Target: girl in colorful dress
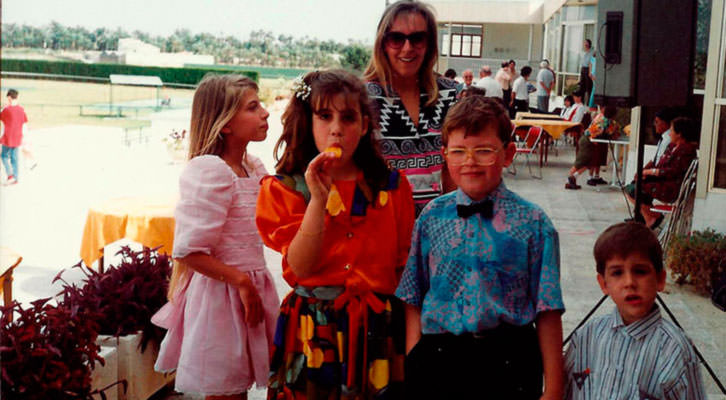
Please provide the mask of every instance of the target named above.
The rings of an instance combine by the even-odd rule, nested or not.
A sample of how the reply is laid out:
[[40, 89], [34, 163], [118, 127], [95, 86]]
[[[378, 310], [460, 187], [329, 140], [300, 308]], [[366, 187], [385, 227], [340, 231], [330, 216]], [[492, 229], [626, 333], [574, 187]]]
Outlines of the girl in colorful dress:
[[399, 398], [403, 380], [405, 333], [402, 303], [393, 296], [409, 251], [414, 214], [410, 184], [402, 173], [389, 167], [379, 152], [373, 136], [374, 118], [365, 87], [356, 77], [345, 71], [309, 72], [294, 83], [294, 95], [283, 115], [283, 133], [275, 148], [276, 157], [283, 150], [277, 165], [277, 175], [264, 178], [258, 199], [257, 226], [265, 244], [282, 254], [283, 277], [293, 289], [283, 302], [275, 336], [268, 399], [354, 399]]
[[251, 141], [263, 141], [267, 135], [269, 114], [263, 107], [258, 97], [258, 87], [251, 79], [237, 75], [206, 76], [195, 93], [192, 107], [189, 161], [180, 178], [180, 198], [175, 211], [174, 269], [169, 291], [171, 300], [151, 319], [155, 324], [168, 329], [155, 366], [156, 370], [164, 372], [176, 370], [176, 391], [202, 393], [208, 399], [246, 399], [246, 392], [255, 383], [259, 386], [266, 385], [269, 369], [269, 353], [278, 313], [279, 301], [271, 275], [266, 267], [263, 255], [263, 246], [254, 224], [255, 203], [259, 190], [259, 179], [268, 174], [259, 159], [246, 153], [246, 146]]

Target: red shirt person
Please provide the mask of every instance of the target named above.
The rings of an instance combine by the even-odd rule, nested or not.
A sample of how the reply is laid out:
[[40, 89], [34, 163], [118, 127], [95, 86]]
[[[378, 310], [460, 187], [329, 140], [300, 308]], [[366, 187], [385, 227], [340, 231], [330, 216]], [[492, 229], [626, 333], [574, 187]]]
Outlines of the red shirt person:
[[1, 158], [7, 174], [8, 175], [7, 184], [12, 184], [17, 183], [18, 175], [17, 151], [22, 142], [25, 124], [29, 121], [23, 107], [18, 104], [18, 92], [14, 89], [10, 89], [7, 94], [8, 104], [0, 113], [0, 121], [2, 121], [2, 133], [0, 136], [0, 144], [2, 148]]

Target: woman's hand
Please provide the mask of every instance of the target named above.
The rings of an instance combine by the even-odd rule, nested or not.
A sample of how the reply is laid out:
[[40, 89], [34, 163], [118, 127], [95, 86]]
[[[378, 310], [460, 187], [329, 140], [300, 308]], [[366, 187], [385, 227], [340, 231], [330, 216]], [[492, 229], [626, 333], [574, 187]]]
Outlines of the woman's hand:
[[252, 326], [259, 324], [262, 320], [264, 315], [261, 299], [257, 290], [249, 278], [248, 276], [247, 279], [244, 279], [238, 288], [238, 292], [245, 312], [245, 321]]
[[311, 195], [311, 200], [316, 200], [324, 204], [326, 203], [332, 181], [332, 179], [327, 171], [327, 169], [336, 158], [334, 154], [330, 152], [322, 152], [315, 157], [309, 164], [304, 174], [305, 180]]

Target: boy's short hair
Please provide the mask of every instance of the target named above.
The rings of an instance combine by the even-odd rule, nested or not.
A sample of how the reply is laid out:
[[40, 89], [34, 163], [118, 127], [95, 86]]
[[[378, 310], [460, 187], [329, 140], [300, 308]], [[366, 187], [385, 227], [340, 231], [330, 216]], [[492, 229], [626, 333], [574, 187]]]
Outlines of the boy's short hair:
[[632, 254], [640, 254], [649, 258], [657, 274], [663, 270], [663, 252], [660, 244], [656, 236], [651, 229], [640, 223], [636, 222], [623, 222], [608, 227], [597, 239], [594, 246], [594, 255], [596, 262], [596, 267], [598, 274], [604, 275], [606, 263], [615, 256], [626, 257]]
[[529, 76], [532, 72], [532, 68], [528, 66], [524, 66], [520, 71], [522, 76]]
[[13, 99], [17, 99], [18, 95], [19, 94], [17, 90], [13, 89], [9, 89], [6, 96], [9, 97], [11, 97]]
[[461, 128], [465, 128], [465, 136], [478, 134], [488, 127], [493, 127], [499, 138], [505, 146], [510, 142], [511, 138], [512, 125], [507, 112], [500, 102], [493, 99], [479, 95], [472, 95], [464, 98], [457, 102], [448, 112], [445, 118], [442, 130], [442, 141], [445, 146], [448, 144], [448, 137], [452, 131]]

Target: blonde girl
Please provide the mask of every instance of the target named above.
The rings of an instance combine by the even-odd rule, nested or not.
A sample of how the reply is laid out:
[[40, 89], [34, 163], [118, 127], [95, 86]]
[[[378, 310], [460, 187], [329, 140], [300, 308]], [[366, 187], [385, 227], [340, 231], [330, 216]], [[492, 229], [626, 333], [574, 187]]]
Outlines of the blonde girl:
[[167, 329], [155, 367], [162, 372], [176, 370], [176, 391], [204, 394], [207, 399], [246, 399], [246, 392], [255, 382], [259, 387], [266, 384], [269, 367], [269, 352], [279, 305], [272, 278], [265, 265], [262, 244], [254, 225], [255, 203], [259, 189], [259, 179], [267, 173], [260, 160], [246, 153], [246, 146], [251, 141], [263, 141], [267, 135], [269, 114], [263, 107], [258, 97], [258, 87], [251, 79], [236, 75], [212, 75], [204, 78], [195, 92], [192, 108], [189, 161], [180, 178], [180, 199], [175, 211], [174, 272], [170, 288], [170, 301], [151, 319], [154, 323]]
[[400, 398], [403, 378], [404, 326], [402, 305], [393, 295], [408, 253], [414, 216], [410, 185], [404, 175], [389, 168], [379, 152], [373, 136], [374, 118], [366, 90], [360, 80], [346, 71], [310, 72], [295, 83], [295, 94], [283, 115], [283, 133], [276, 147], [276, 155], [282, 150], [277, 166], [278, 175], [264, 178], [258, 201], [257, 225], [265, 245], [283, 254], [283, 276], [293, 289], [283, 302], [275, 336], [268, 395], [269, 399], [341, 399]]

